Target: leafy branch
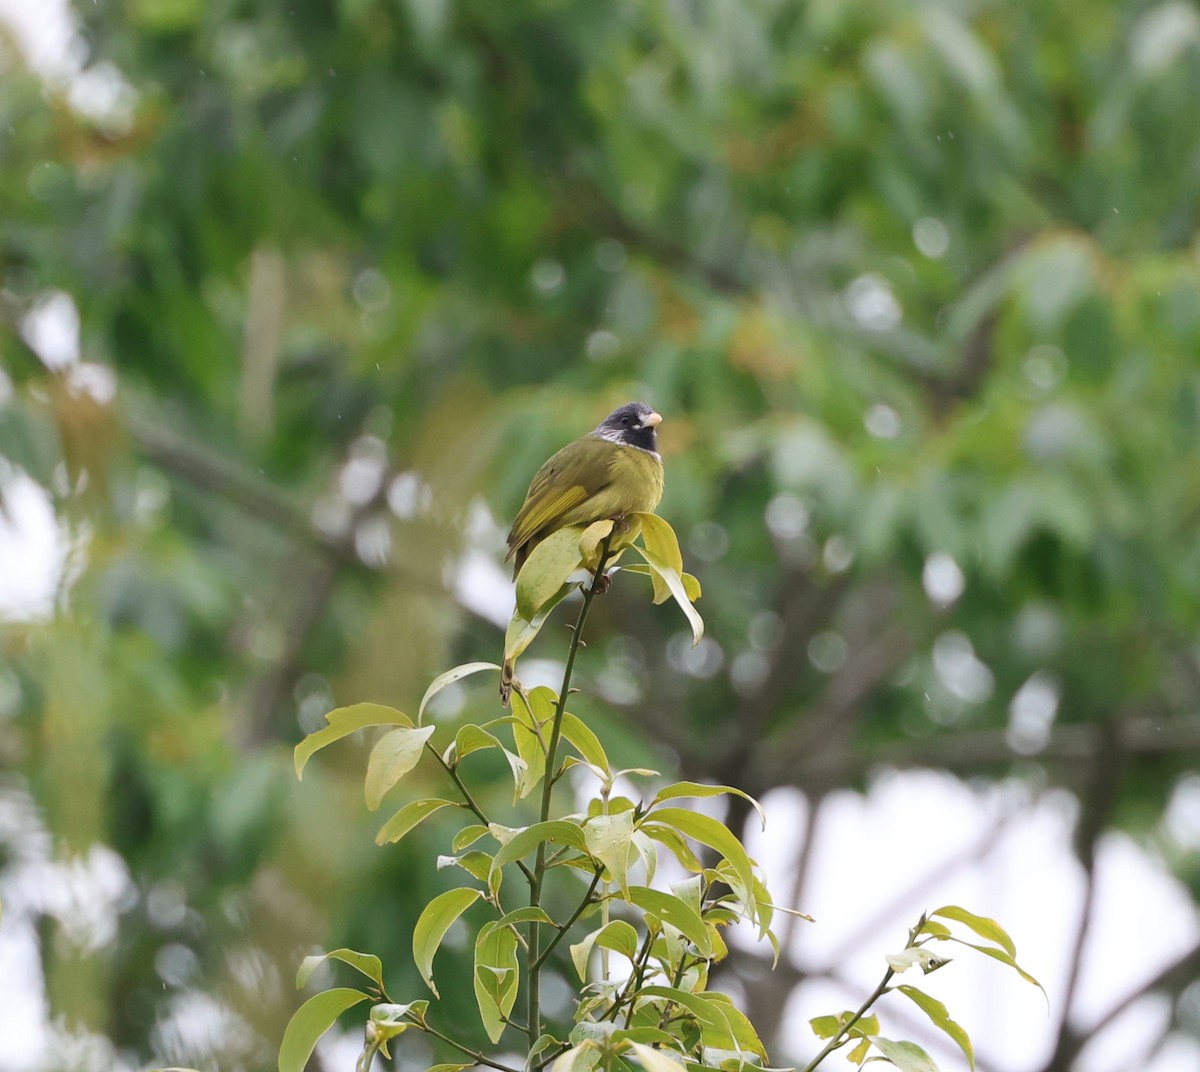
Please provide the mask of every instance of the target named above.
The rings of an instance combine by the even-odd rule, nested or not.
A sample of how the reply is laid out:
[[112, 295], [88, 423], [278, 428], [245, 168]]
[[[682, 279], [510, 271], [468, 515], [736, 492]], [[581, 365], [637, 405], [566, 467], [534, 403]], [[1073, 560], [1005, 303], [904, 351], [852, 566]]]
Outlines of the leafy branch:
[[[677, 802], [727, 795], [763, 814], [760, 804], [735, 786], [679, 781], [640, 795], [623, 788], [658, 774], [642, 768], [614, 770], [596, 733], [567, 708], [591, 604], [610, 584], [609, 566], [631, 548], [643, 561], [620, 571], [649, 578], [655, 603], [673, 599], [684, 612], [698, 643], [704, 626], [693, 605], [701, 588], [684, 569], [675, 533], [660, 517], [642, 514], [554, 532], [533, 549], [517, 578], [517, 610], [505, 636], [503, 663], [466, 663], [438, 676], [425, 692], [414, 719], [391, 707], [366, 702], [331, 711], [325, 727], [304, 739], [294, 751], [298, 776], [316, 751], [364, 729], [384, 728], [368, 757], [363, 794], [372, 811], [430, 753], [453, 783], [459, 799], [423, 798], [405, 803], [384, 823], [375, 838], [380, 845], [399, 841], [434, 814], [470, 814], [437, 866], [456, 866], [472, 881], [440, 893], [425, 904], [413, 929], [413, 962], [435, 999], [434, 960], [448, 932], [469, 911], [474, 942], [473, 988], [483, 1030], [496, 1046], [512, 1031], [527, 1044], [526, 1071], [629, 1072], [632, 1058], [648, 1072], [678, 1072], [681, 1063], [735, 1069], [767, 1064], [767, 1054], [749, 1018], [726, 995], [707, 989], [711, 968], [727, 954], [722, 929], [745, 920], [779, 952], [771, 921], [780, 913], [801, 915], [776, 904], [741, 840], [725, 823]], [[861, 1064], [870, 1051], [908, 1072], [934, 1067], [920, 1047], [882, 1037], [871, 1008], [893, 989], [909, 998], [973, 1060], [969, 1039], [941, 1004], [913, 986], [891, 985], [894, 977], [915, 964], [931, 971], [947, 962], [925, 947], [947, 941], [968, 946], [1032, 979], [1016, 963], [1013, 943], [997, 923], [948, 905], [917, 922], [902, 953], [893, 955], [881, 982], [857, 1010], [811, 1021], [824, 1047], [802, 1072], [814, 1071], [832, 1052], [852, 1042], [851, 1060]], [[521, 1071], [427, 1022], [427, 999], [396, 1005], [386, 993], [377, 956], [344, 949], [306, 960], [296, 981], [301, 987], [325, 960], [338, 960], [369, 978], [370, 988], [333, 988], [310, 997], [291, 1019], [280, 1051], [279, 1072], [300, 1072], [321, 1035], [350, 1007], [373, 1000], [357, 1072], [369, 1072], [374, 1056], [406, 1030], [423, 1030], [466, 1062], [435, 1066], [431, 1072], [459, 1072], [473, 1064], [508, 1072]], [[559, 604], [578, 586], [571, 578], [582, 567], [590, 573], [575, 620], [559, 690], [521, 686], [515, 664]], [[433, 744], [440, 726], [422, 724], [429, 702], [447, 685], [482, 672], [501, 672], [501, 697], [511, 712], [485, 722], [465, 722], [444, 747]], [[598, 905], [600, 923], [568, 947], [581, 987], [570, 1031], [546, 1022], [541, 1005], [543, 974], [563, 944]], [[475, 752], [500, 753], [512, 774], [513, 808], [528, 813], [527, 825], [504, 825], [481, 807], [463, 765]], [[598, 783], [583, 813], [554, 814], [554, 786], [573, 767]], [[560, 867], [586, 876], [586, 886], [556, 923], [547, 911], [549, 874]], [[506, 871], [521, 873], [530, 891], [526, 905], [506, 912], [500, 893]], [[654, 884], [660, 855], [666, 853], [689, 876], [664, 890]], [[609, 972], [613, 955], [628, 962], [629, 972], [618, 985]], [[984, 944], [951, 933], [949, 922], [967, 926]], [[511, 1015], [522, 991], [527, 1014], [523, 1023]]]

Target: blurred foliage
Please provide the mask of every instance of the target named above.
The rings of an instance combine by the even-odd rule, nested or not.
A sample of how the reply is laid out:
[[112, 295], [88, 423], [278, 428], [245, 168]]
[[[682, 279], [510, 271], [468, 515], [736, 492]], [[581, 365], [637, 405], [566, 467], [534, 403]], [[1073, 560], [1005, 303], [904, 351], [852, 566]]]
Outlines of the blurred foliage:
[[[53, 502], [66, 557], [52, 618], [5, 623], [0, 674], [2, 791], [23, 822], [5, 827], [4, 863], [89, 867], [120, 920], [115, 934], [9, 892], [5, 919], [44, 919], [41, 946], [51, 1012], [130, 1056], [235, 1069], [268, 1067], [295, 998], [289, 982], [301, 952], [345, 944], [397, 956], [440, 877], [410, 870], [407, 846], [377, 852], [356, 790], [360, 757], [345, 755], [295, 786], [287, 752], [333, 703], [369, 698], [410, 708], [438, 668], [500, 649], [502, 533], [538, 463], [621, 401], [641, 397], [662, 414], [669, 517], [703, 586], [707, 639], [691, 653], [676, 614], [615, 593], [600, 609], [583, 683], [630, 713], [624, 747], [644, 766], [645, 738], [684, 776], [734, 783], [755, 794], [792, 783], [815, 795], [862, 782], [875, 764], [943, 766], [965, 776], [1019, 774], [1081, 793], [1080, 854], [1112, 823], [1152, 840], [1200, 895], [1200, 867], [1161, 816], [1200, 751], [1196, 714], [1200, 488], [1200, 124], [1200, 14], [1183, 0], [998, 4], [949, 2], [456, 0], [100, 0], [75, 6], [80, 60], [94, 90], [88, 108], [30, 71], [12, 41], [0, 39], [0, 444], [8, 477], [23, 471]], [[81, 358], [49, 369], [42, 326], [65, 309], [78, 310]], [[490, 688], [451, 695], [440, 717], [476, 721], [494, 713]], [[423, 844], [445, 835], [436, 815], [420, 831]]]

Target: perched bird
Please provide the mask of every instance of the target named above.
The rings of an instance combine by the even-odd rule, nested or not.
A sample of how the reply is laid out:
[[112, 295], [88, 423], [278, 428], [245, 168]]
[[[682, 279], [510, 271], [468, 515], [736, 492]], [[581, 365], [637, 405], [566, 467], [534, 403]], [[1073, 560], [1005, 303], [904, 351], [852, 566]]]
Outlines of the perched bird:
[[631, 402], [611, 412], [593, 431], [562, 448], [536, 472], [508, 536], [508, 558], [514, 559], [514, 580], [535, 545], [555, 531], [573, 525], [587, 525], [600, 520], [622, 517], [631, 512], [652, 512], [661, 500], [664, 484], [663, 465], [657, 450], [656, 428], [663, 418], [643, 403]]
[[[664, 482], [662, 461], [657, 451], [656, 428], [663, 418], [643, 403], [631, 402], [613, 411], [593, 431], [560, 449], [536, 473], [508, 536], [508, 558], [514, 558], [514, 580], [536, 545], [554, 532], [573, 525], [585, 526], [606, 519], [620, 519], [633, 512], [652, 512], [661, 500]], [[515, 657], [506, 656], [501, 670], [500, 697], [507, 708], [514, 683]]]

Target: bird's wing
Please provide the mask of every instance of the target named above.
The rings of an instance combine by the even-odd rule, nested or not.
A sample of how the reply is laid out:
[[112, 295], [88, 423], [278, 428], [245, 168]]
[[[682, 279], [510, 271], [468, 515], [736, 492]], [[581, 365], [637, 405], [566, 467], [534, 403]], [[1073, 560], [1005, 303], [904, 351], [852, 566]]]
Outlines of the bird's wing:
[[508, 537], [509, 557], [530, 539], [604, 488], [610, 481], [612, 445], [602, 440], [585, 437], [558, 452], [545, 463], [533, 478], [524, 503], [515, 520]]

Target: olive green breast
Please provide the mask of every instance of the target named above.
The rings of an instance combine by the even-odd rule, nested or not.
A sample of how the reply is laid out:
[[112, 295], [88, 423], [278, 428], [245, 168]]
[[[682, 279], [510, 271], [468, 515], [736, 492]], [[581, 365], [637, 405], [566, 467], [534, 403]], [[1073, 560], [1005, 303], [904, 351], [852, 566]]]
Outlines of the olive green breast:
[[664, 472], [661, 460], [657, 455], [637, 448], [601, 441], [609, 450], [608, 482], [586, 500], [565, 514], [557, 527], [578, 524], [586, 524], [606, 518], [637, 512], [652, 512], [661, 501], [664, 485]]
[[509, 550], [518, 571], [533, 547], [550, 533], [564, 527], [583, 524], [636, 512], [651, 512], [658, 506], [663, 492], [663, 465], [657, 454], [589, 435], [573, 442], [553, 456], [536, 474], [508, 537]]

